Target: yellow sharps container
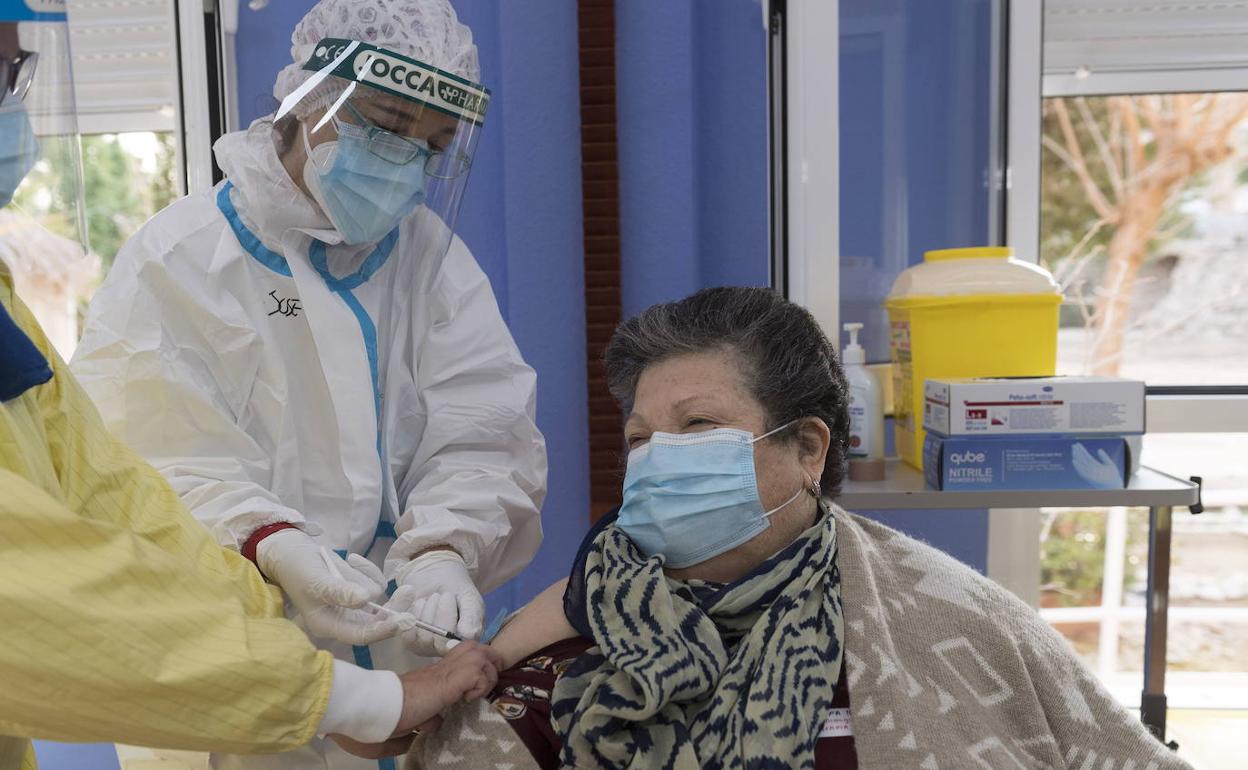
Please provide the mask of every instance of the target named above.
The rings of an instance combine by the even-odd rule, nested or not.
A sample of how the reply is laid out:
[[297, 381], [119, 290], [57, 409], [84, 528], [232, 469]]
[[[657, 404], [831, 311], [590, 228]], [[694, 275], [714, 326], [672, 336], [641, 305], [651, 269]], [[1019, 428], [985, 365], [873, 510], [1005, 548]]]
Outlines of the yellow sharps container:
[[1055, 374], [1059, 306], [1062, 300], [1060, 288], [1050, 273], [1038, 265], [1015, 259], [1013, 249], [1006, 247], [981, 247], [928, 251], [923, 262], [900, 273], [884, 303], [890, 318], [890, 347], [893, 366], [895, 434], [897, 450], [905, 461], [916, 468], [922, 468], [924, 383], [930, 377], [1046, 376]]

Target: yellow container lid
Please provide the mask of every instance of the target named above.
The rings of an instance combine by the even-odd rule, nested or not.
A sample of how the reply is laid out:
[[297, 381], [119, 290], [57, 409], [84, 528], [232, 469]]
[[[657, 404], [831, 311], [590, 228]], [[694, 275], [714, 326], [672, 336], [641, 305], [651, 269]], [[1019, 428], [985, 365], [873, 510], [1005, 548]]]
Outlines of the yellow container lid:
[[924, 255], [924, 261], [931, 262], [960, 259], [1007, 259], [1013, 257], [1015, 253], [1013, 247], [991, 246], [956, 248], [926, 251]]
[[1001, 246], [978, 247], [935, 250], [926, 252], [923, 261], [904, 270], [896, 278], [887, 299], [891, 301], [917, 296], [940, 297], [979, 295], [1030, 295], [1035, 294], [1061, 296], [1061, 289], [1051, 274], [1040, 265], [1016, 259], [1012, 248]]

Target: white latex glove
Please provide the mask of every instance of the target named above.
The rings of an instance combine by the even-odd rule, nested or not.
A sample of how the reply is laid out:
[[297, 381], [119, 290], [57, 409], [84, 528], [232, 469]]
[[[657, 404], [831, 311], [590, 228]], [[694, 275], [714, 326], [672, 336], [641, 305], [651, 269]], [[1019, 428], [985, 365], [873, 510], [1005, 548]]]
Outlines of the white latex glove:
[[[475, 640], [482, 634], [485, 610], [483, 598], [473, 582], [462, 557], [451, 551], [437, 550], [422, 554], [398, 570], [395, 577], [398, 588], [385, 607], [399, 613], [409, 613], [424, 622], [458, 634], [463, 640]], [[452, 645], [449, 640], [420, 629], [413, 629], [404, 633], [402, 638], [409, 649], [418, 655], [445, 656]]]
[[1096, 488], [1103, 489], [1121, 489], [1123, 485], [1123, 475], [1114, 462], [1103, 449], [1098, 449], [1098, 458], [1093, 458], [1090, 452], [1080, 443], [1076, 443], [1072, 449], [1072, 463], [1078, 475]]
[[353, 645], [365, 645], [397, 635], [401, 630], [399, 620], [391, 616], [378, 615], [364, 608], [369, 601], [378, 601], [385, 596], [385, 581], [381, 571], [364, 557], [352, 554], [344, 561], [334, 554], [341, 577], [335, 576], [326, 564], [319, 544], [305, 532], [295, 529], [285, 529], [268, 536], [257, 545], [256, 561], [263, 573], [281, 587], [303, 619], [304, 624], [309, 634]]

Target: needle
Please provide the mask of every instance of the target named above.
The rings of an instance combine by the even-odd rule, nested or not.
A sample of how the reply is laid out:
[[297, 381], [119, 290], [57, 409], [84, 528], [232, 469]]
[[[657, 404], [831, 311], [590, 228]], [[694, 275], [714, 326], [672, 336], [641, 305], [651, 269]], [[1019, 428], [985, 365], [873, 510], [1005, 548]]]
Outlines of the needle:
[[[374, 610], [399, 619], [405, 630], [416, 628], [452, 641], [451, 648], [463, 640], [458, 634], [420, 620], [411, 614], [398, 612], [382, 605], [369, 601], [366, 606]], [[327, 547], [321, 546], [321, 557], [333, 576], [339, 579], [344, 579], [339, 568], [334, 554]]]

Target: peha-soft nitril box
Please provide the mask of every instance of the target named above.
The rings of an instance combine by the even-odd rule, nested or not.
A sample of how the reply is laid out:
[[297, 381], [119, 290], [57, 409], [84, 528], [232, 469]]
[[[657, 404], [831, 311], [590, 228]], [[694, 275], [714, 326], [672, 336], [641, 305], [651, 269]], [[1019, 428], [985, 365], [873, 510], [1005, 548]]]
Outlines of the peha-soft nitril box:
[[928, 379], [925, 384], [924, 426], [927, 431], [950, 437], [975, 436], [1010, 436], [1131, 435], [1145, 433], [1145, 385], [1142, 381], [1101, 377], [1059, 377], [1028, 378]]

